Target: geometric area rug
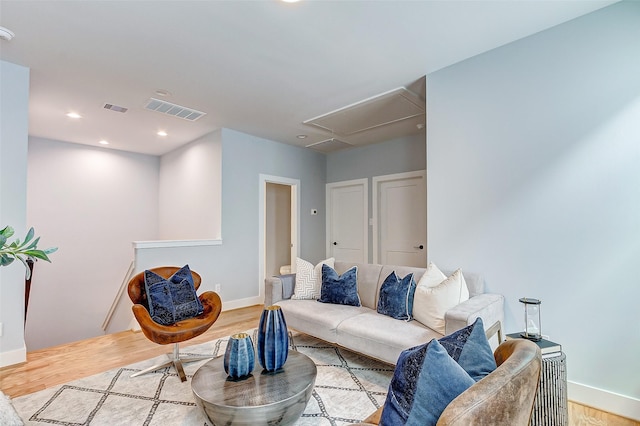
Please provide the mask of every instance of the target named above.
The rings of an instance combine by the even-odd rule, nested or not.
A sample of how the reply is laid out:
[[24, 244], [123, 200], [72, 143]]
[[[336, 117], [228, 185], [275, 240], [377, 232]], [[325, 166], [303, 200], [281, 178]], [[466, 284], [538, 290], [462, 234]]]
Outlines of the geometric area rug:
[[[51, 425], [132, 426], [136, 425], [163, 426], [203, 426], [207, 424], [195, 403], [191, 388], [191, 377], [206, 360], [183, 365], [189, 380], [182, 383], [172, 367], [132, 378], [130, 374], [155, 364], [166, 355], [158, 357], [101, 373], [17, 398], [11, 401], [25, 425]], [[360, 422], [383, 404], [393, 372], [393, 366], [389, 365], [300, 333], [292, 332], [292, 348], [310, 357], [317, 366], [317, 377], [312, 395], [302, 416], [295, 424], [300, 426], [313, 425], [325, 425], [340, 426]], [[228, 337], [209, 342], [181, 348], [181, 353], [196, 355], [205, 354], [224, 355]], [[250, 330], [253, 342], [258, 341], [254, 330]]]

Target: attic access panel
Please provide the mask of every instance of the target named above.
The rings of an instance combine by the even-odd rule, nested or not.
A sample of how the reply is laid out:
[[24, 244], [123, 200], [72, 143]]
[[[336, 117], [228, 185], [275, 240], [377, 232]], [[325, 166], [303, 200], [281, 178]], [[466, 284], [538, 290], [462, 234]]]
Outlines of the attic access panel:
[[337, 151], [346, 148], [351, 147], [352, 145], [334, 138], [330, 138], [325, 140], [306, 145], [306, 148], [310, 148], [319, 152], [326, 153]]
[[414, 94], [405, 88], [401, 87], [350, 105], [317, 117], [304, 121], [303, 123], [344, 137], [423, 115], [425, 114], [425, 104]]

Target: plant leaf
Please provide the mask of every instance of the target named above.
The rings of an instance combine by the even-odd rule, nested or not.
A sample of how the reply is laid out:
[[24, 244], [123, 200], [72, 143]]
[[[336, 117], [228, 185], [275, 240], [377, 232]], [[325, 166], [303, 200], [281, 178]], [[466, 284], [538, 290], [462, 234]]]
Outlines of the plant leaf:
[[10, 264], [15, 260], [6, 254], [2, 254], [0, 257], [0, 266], [6, 266]]
[[[40, 239], [40, 237], [37, 237], [29, 246], [24, 249], [32, 249], [36, 247]], [[26, 244], [26, 241], [25, 242]]]
[[14, 235], [14, 230], [11, 226], [7, 226], [0, 231], [0, 232], [4, 237], [8, 239]]
[[46, 253], [42, 250], [28, 250], [24, 251], [25, 255], [36, 258], [51, 262]]
[[31, 227], [28, 232], [23, 242], [20, 246], [21, 247], [26, 246], [29, 242], [34, 236], [35, 232], [33, 227]]

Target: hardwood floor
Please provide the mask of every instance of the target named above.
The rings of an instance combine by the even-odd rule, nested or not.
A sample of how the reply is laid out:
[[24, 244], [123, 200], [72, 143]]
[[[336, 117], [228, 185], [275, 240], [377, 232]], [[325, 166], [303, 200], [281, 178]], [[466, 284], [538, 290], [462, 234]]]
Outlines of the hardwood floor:
[[[148, 340], [141, 332], [124, 331], [116, 333], [34, 351], [27, 354], [27, 362], [25, 363], [0, 369], [0, 389], [9, 397], [14, 398], [114, 368], [123, 366], [164, 354], [172, 350], [172, 345], [158, 345]], [[202, 343], [256, 327], [263, 308], [262, 304], [251, 307], [223, 312], [215, 323], [207, 332], [185, 343], [187, 345]]]
[[[35, 392], [110, 369], [127, 365], [166, 353], [171, 350], [170, 346], [161, 346], [151, 342], [140, 332], [126, 331], [30, 352], [25, 363], [0, 369], [0, 390], [12, 398]], [[263, 308], [261, 304], [256, 306], [223, 312], [212, 328], [202, 335], [190, 340], [187, 345], [198, 344], [256, 327]], [[635, 421], [569, 401], [569, 425], [574, 426], [640, 426], [640, 422]]]

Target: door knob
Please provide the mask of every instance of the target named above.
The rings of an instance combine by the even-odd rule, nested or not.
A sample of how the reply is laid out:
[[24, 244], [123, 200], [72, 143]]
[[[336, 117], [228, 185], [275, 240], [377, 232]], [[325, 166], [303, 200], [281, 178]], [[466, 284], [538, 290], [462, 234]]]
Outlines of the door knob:
[[336, 246], [337, 244], [337, 242], [333, 242], [333, 245]]
[[422, 245], [418, 245], [420, 246], [415, 246], [413, 247], [421, 250], [425, 247]]

